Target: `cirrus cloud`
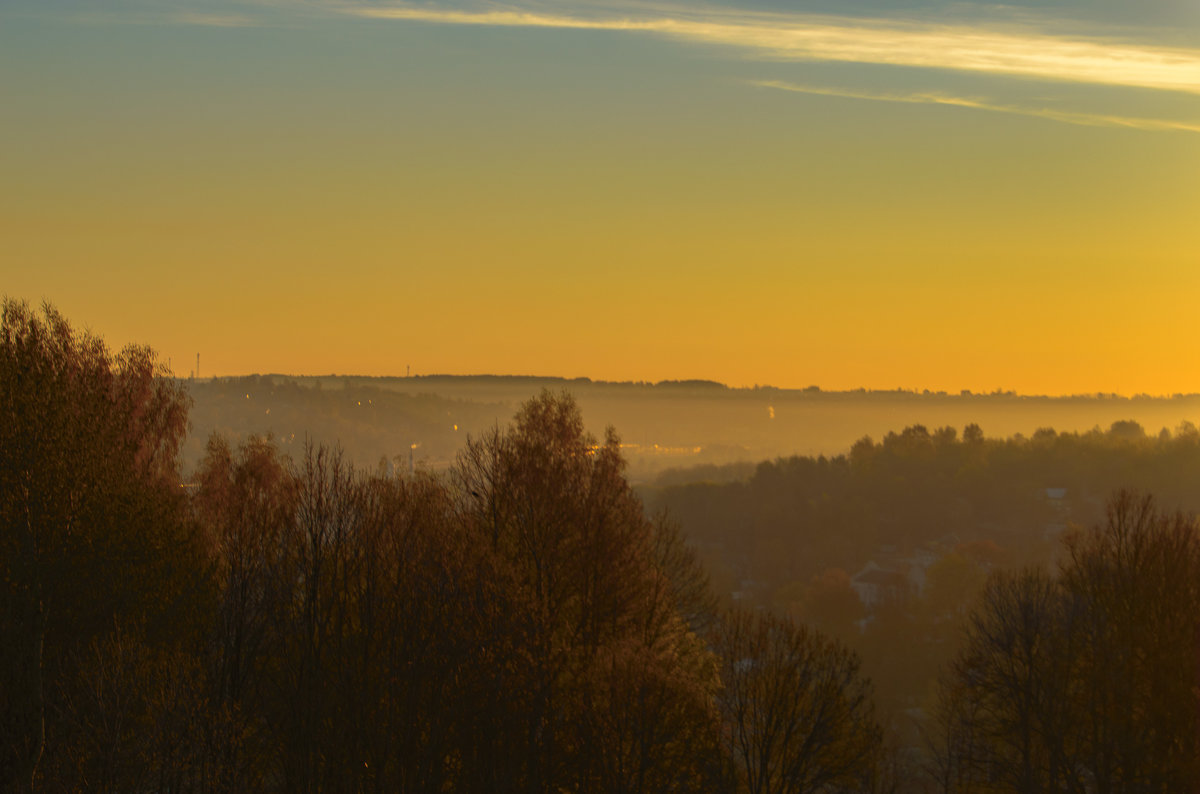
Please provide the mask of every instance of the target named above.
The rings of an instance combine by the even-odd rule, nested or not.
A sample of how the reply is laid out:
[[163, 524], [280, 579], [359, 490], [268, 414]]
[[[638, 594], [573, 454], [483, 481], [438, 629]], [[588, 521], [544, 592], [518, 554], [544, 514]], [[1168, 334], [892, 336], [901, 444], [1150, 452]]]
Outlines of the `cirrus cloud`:
[[1153, 131], [1179, 131], [1200, 133], [1200, 122], [1191, 122], [1129, 116], [1069, 111], [1049, 108], [997, 103], [989, 100], [933, 92], [895, 93], [877, 92], [808, 85], [774, 80], [751, 81], [756, 86], [797, 93], [855, 99], [913, 104], [941, 105], [1041, 118], [1053, 121], [1083, 126], [1123, 128]]
[[515, 7], [470, 10], [408, 5], [347, 4], [339, 7], [345, 13], [371, 18], [462, 25], [545, 28], [640, 33], [732, 47], [775, 60], [841, 62], [927, 68], [1200, 94], [1200, 50], [1080, 36], [1072, 37], [1035, 32], [888, 20], [870, 20], [790, 14], [738, 13], [727, 10], [692, 12], [684, 10], [612, 12], [596, 14], [553, 12]]

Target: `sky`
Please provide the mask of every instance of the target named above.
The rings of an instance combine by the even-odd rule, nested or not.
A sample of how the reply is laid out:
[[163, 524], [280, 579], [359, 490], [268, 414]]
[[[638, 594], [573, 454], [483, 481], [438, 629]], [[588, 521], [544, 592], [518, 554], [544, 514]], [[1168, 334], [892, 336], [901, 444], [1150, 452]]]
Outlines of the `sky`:
[[739, 386], [1015, 391], [1040, 394], [1200, 392], [1200, 5], [1193, 0], [1065, 0], [1016, 4], [891, 0], [726, 0], [722, 3], [580, 2], [378, 2], [363, 0], [0, 0], [0, 293], [53, 306], [112, 345], [149, 344], [178, 375], [199, 374], [527, 374], [642, 381], [702, 378]]

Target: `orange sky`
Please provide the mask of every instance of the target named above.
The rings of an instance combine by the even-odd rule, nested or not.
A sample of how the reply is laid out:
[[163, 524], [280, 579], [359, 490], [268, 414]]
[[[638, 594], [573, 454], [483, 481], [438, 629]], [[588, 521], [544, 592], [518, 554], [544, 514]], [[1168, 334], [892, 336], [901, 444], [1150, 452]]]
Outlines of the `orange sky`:
[[148, 342], [186, 376], [201, 353], [201, 373], [521, 373], [631, 380], [704, 377], [740, 385], [1145, 393], [1200, 392], [1200, 311], [1200, 49], [1193, 25], [1132, 26], [1063, 5], [1053, 18], [991, 10], [946, 24], [860, 5], [854, 18], [740, 7], [691, 13], [643, 4], [592, 6], [564, 3], [555, 15], [493, 7], [223, 3], [112, 4], [105, 17], [68, 2], [51, 12], [21, 0], [0, 12], [0, 241], [0, 285], [11, 297], [48, 301], [113, 344]]

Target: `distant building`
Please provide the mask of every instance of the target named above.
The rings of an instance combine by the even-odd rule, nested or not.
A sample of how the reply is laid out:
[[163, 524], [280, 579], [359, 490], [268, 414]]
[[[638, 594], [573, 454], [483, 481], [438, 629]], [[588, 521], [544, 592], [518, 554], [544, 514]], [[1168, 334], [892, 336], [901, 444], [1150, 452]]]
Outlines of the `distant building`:
[[864, 605], [870, 610], [883, 603], [900, 600], [909, 592], [911, 585], [907, 571], [883, 568], [871, 560], [857, 573], [851, 578], [851, 585]]

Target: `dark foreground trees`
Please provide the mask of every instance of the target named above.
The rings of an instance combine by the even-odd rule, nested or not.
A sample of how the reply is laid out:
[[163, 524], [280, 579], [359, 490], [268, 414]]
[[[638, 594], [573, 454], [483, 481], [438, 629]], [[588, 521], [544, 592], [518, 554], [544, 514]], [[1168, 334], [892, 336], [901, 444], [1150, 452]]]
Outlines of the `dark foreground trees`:
[[[647, 519], [622, 474], [619, 444], [611, 432], [602, 444], [586, 434], [572, 399], [545, 394], [525, 404], [512, 427], [469, 443], [450, 479], [365, 477], [344, 466], [335, 453], [312, 448], [298, 465], [278, 459], [269, 443], [254, 440], [235, 452], [218, 440], [211, 442], [195, 507], [211, 531], [220, 599], [207, 662], [213, 701], [234, 718], [226, 761], [240, 787], [298, 791], [592, 791], [603, 792], [814, 791], [851, 785], [874, 759], [879, 737], [854, 657], [834, 644], [788, 623], [773, 622], [765, 635], [758, 618], [737, 614], [718, 620], [702, 573], [671, 523]], [[739, 748], [751, 745], [783, 769], [765, 789]], [[761, 706], [786, 722], [787, 738], [768, 737], [763, 726], [733, 719]]]
[[941, 733], [934, 773], [943, 791], [1005, 791], [1150, 792], [1195, 791], [1200, 784], [1200, 528], [1194, 518], [1160, 512], [1150, 497], [1122, 491], [1110, 501], [1105, 526], [1071, 536], [1066, 545], [1067, 556], [1056, 579], [1035, 570], [992, 578], [970, 620], [965, 646], [945, 678], [939, 716]]
[[718, 618], [703, 573], [672, 523], [648, 517], [626, 481], [617, 437], [591, 438], [572, 399], [543, 393], [525, 405], [510, 428], [472, 440], [449, 476], [396, 478], [354, 471], [335, 450], [309, 447], [298, 461], [282, 456], [270, 440], [251, 439], [236, 447], [214, 437], [192, 487], [183, 488], [174, 463], [186, 420], [186, 397], [141, 348], [112, 357], [97, 339], [76, 333], [50, 308], [38, 316], [22, 304], [6, 303], [0, 349], [0, 723], [0, 789], [41, 791], [622, 792], [819, 791], [856, 786], [879, 741], [855, 659], [842, 649], [792, 624], [743, 615]]
[[27, 790], [34, 786], [46, 749], [65, 752], [66, 733], [49, 733], [45, 726], [81, 697], [74, 686], [102, 674], [91, 652], [118, 626], [166, 646], [184, 642], [195, 632], [204, 571], [184, 517], [184, 499], [175, 469], [175, 458], [186, 429], [186, 397], [178, 386], [161, 376], [148, 349], [130, 348], [114, 358], [97, 338], [76, 332], [51, 307], [35, 313], [26, 304], [5, 300], [0, 331], [0, 637], [0, 789]]
[[798, 794], [821, 791], [864, 790], [881, 759], [881, 731], [874, 718], [870, 684], [860, 676], [857, 656], [825, 636], [767, 613], [738, 612], [728, 616], [718, 634], [718, 644], [724, 664], [721, 703], [729, 752], [741, 773], [744, 789], [752, 794]]
[[709, 608], [696, 600], [697, 568], [684, 554], [678, 534], [661, 522], [649, 522], [624, 478], [619, 443], [611, 431], [601, 444], [584, 432], [579, 412], [572, 399], [544, 394], [524, 405], [512, 430], [469, 443], [455, 475], [463, 525], [472, 545], [487, 549], [510, 607], [505, 641], [518, 662], [502, 689], [505, 701], [484, 718], [472, 743], [513, 765], [507, 772], [532, 792], [572, 787], [608, 791], [667, 791], [712, 788], [719, 770], [714, 695], [719, 683], [717, 664], [696, 631]]

